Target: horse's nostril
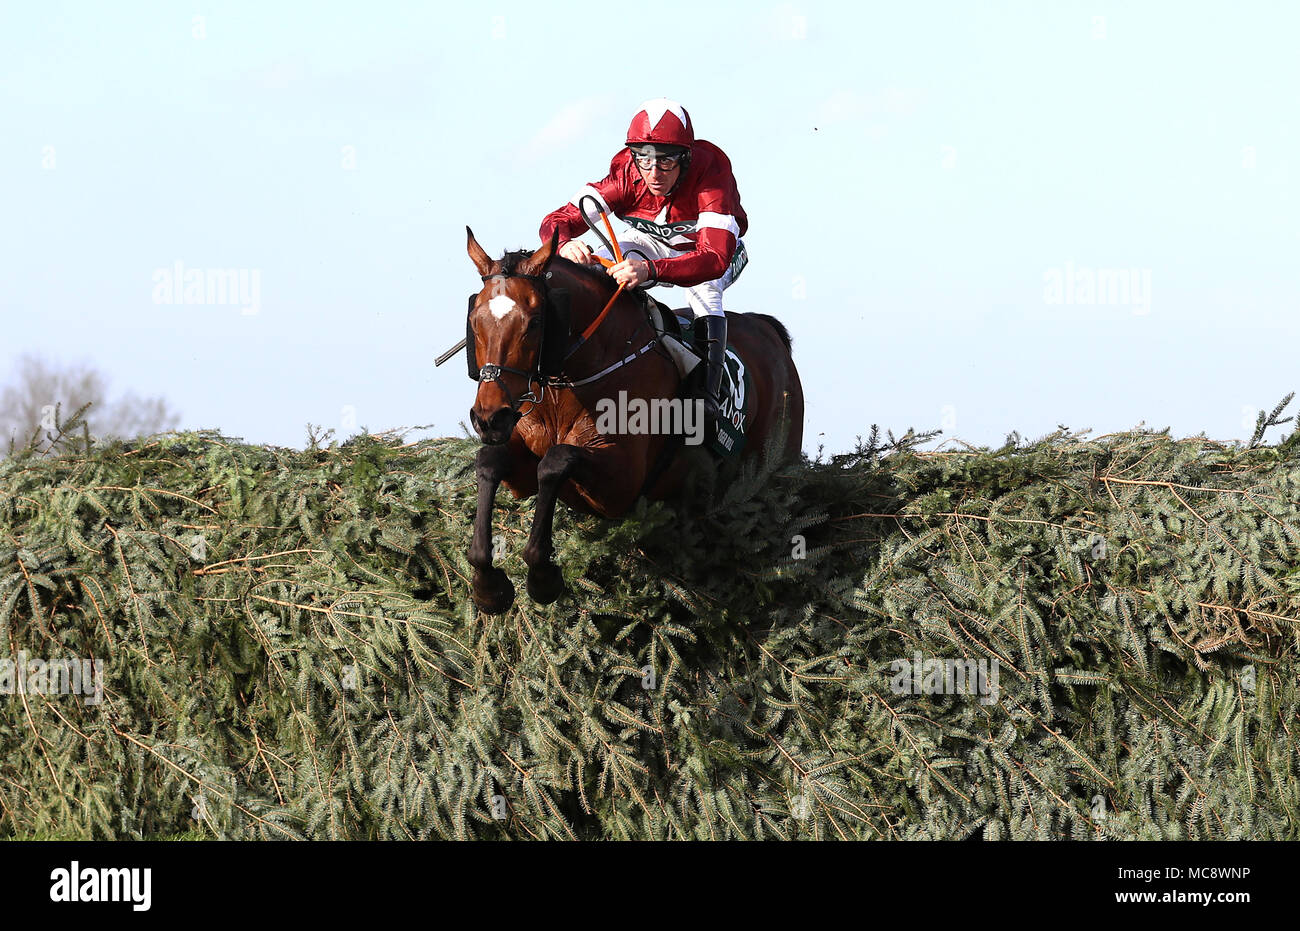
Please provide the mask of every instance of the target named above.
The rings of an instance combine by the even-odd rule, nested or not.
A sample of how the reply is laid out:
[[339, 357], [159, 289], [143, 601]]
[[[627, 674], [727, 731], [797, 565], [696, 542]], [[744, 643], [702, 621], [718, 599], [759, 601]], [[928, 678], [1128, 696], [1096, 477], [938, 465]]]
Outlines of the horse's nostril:
[[470, 421], [482, 441], [492, 444], [496, 444], [506, 441], [519, 417], [507, 406], [498, 409], [486, 418], [480, 413], [476, 407], [470, 409]]
[[501, 408], [493, 414], [488, 424], [490, 428], [495, 431], [507, 431], [513, 427], [515, 419], [515, 413], [508, 408]]

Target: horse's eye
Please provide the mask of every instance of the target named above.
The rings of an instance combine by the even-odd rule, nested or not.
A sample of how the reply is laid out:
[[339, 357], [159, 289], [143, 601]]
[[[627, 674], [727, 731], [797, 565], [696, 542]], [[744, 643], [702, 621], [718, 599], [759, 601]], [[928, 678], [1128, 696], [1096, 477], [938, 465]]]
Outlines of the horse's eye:
[[536, 314], [530, 319], [527, 327], [528, 331], [533, 331], [539, 329], [542, 322], [542, 318], [540, 314]]

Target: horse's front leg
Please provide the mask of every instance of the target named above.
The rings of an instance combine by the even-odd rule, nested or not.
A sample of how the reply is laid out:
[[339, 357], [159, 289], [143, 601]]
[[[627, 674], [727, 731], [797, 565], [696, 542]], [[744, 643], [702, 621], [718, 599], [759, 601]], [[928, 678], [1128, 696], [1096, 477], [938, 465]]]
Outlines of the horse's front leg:
[[549, 604], [558, 599], [565, 589], [561, 570], [550, 560], [553, 553], [553, 517], [560, 488], [564, 482], [586, 473], [591, 454], [578, 446], [562, 444], [551, 447], [542, 459], [537, 469], [538, 489], [533, 523], [523, 557], [528, 567], [527, 588], [530, 598], [537, 604]]
[[473, 600], [480, 610], [490, 614], [501, 614], [510, 608], [515, 598], [515, 587], [504, 571], [493, 566], [492, 527], [492, 516], [496, 491], [502, 480], [509, 474], [513, 464], [510, 445], [483, 445], [476, 455], [476, 471], [478, 496], [473, 536], [468, 555], [469, 561], [474, 568], [472, 583]]

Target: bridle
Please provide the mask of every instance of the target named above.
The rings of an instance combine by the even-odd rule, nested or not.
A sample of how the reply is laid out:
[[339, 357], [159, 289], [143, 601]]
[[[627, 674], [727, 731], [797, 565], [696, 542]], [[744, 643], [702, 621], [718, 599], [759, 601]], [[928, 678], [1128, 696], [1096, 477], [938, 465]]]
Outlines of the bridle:
[[[506, 396], [512, 413], [522, 417], [519, 409], [524, 402], [531, 402], [535, 407], [544, 398], [546, 385], [553, 382], [554, 376], [543, 371], [543, 358], [547, 353], [547, 331], [548, 318], [559, 313], [552, 302], [553, 296], [546, 280], [550, 277], [549, 271], [545, 277], [518, 273], [500, 273], [481, 276], [483, 283], [496, 279], [520, 278], [531, 281], [541, 293], [542, 302], [541, 333], [540, 345], [532, 369], [527, 371], [497, 363], [488, 363], [475, 370], [476, 362], [472, 329], [467, 318], [467, 335], [470, 364], [470, 377], [479, 382], [486, 380], [498, 384]], [[525, 377], [528, 390], [516, 400], [502, 377], [503, 371]], [[470, 295], [469, 313], [473, 311], [478, 295]], [[539, 386], [539, 394], [533, 391], [534, 382]], [[567, 305], [563, 313], [567, 319]]]
[[[480, 277], [485, 282], [496, 279], [521, 278], [532, 282], [539, 291], [542, 301], [542, 330], [539, 349], [532, 368], [527, 371], [497, 363], [489, 363], [477, 368], [472, 330], [467, 317], [467, 350], [470, 378], [478, 382], [489, 381], [498, 384], [506, 396], [511, 410], [518, 417], [525, 416], [544, 400], [547, 387], [573, 389], [596, 381], [637, 359], [658, 344], [658, 338], [651, 327], [651, 339], [639, 349], [585, 378], [574, 380], [559, 373], [562, 367], [589, 339], [608, 314], [622, 288], [611, 298], [602, 311], [579, 336], [566, 346], [562, 341], [571, 336], [568, 290], [550, 287], [549, 282], [552, 273], [548, 271], [543, 277], [506, 271]], [[528, 390], [516, 400], [502, 377], [502, 373], [510, 373], [526, 378]], [[469, 309], [471, 313], [479, 297], [475, 294], [470, 296]], [[520, 408], [526, 401], [534, 405], [522, 413]], [[650, 325], [646, 319], [637, 327]], [[552, 327], [563, 327], [559, 333]], [[539, 391], [532, 390], [535, 383]]]

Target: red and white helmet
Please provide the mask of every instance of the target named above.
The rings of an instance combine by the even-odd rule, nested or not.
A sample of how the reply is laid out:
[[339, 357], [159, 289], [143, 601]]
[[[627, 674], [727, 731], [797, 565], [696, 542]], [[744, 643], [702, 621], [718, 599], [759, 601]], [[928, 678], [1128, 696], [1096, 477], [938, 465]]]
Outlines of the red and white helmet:
[[674, 148], [689, 150], [695, 141], [692, 124], [688, 113], [678, 102], [665, 98], [655, 98], [644, 103], [633, 118], [627, 132], [626, 145], [639, 147], [652, 146], [658, 154], [670, 154]]

